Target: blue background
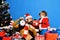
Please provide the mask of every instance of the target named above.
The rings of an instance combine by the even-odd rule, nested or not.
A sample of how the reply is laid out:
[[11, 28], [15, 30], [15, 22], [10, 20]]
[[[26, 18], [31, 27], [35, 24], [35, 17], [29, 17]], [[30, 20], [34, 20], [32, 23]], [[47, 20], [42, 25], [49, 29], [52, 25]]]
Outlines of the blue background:
[[39, 19], [39, 15], [38, 15], [40, 11], [44, 10], [47, 11], [50, 23], [50, 26], [53, 27], [59, 28], [60, 26], [60, 0], [7, 0], [7, 1], [10, 5], [10, 12], [14, 20], [18, 19], [19, 17], [23, 16], [27, 13], [30, 13], [33, 17], [35, 19]]

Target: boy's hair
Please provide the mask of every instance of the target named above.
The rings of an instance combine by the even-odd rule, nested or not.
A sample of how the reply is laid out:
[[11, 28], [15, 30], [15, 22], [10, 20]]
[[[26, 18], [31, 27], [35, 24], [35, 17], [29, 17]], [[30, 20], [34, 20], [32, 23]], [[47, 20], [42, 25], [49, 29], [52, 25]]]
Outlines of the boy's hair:
[[47, 12], [45, 11], [41, 11], [39, 14], [40, 16], [41, 12], [45, 13], [45, 16], [47, 16]]

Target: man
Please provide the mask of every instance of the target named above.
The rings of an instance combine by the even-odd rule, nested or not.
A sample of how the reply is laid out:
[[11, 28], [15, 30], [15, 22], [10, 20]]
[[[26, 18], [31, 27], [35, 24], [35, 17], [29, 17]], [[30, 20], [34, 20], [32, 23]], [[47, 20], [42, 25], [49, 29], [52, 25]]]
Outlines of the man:
[[25, 19], [26, 21], [24, 29], [23, 37], [27, 40], [34, 40], [36, 38], [34, 38], [36, 34], [35, 28], [32, 26], [32, 16], [29, 14], [24, 15], [27, 17]]

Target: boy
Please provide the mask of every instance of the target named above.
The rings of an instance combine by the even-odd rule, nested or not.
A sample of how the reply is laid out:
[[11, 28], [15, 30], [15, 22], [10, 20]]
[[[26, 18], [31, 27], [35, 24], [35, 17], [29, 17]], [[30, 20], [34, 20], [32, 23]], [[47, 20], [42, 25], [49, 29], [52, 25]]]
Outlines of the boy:
[[35, 38], [34, 37], [36, 32], [34, 26], [33, 28], [32, 23], [33, 19], [32, 21], [32, 16], [29, 14], [24, 15], [27, 17], [25, 19], [26, 21], [24, 29], [24, 34], [23, 35], [26, 40], [34, 40]]
[[42, 29], [46, 29], [50, 27], [49, 20], [47, 16], [47, 12], [45, 11], [41, 11], [39, 14], [40, 18], [39, 21], [39, 25], [40, 33]]

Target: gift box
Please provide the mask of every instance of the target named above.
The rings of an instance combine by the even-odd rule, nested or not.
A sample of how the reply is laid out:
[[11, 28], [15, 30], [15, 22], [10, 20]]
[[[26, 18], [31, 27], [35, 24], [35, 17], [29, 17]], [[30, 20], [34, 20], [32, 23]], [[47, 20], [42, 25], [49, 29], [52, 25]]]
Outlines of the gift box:
[[13, 33], [12, 40], [22, 40], [19, 32], [16, 32], [14, 35]]
[[42, 35], [38, 35], [40, 36], [36, 36], [35, 39], [36, 40], [45, 40], [44, 36]]
[[3, 37], [2, 40], [12, 40], [12, 38], [10, 37]]
[[0, 37], [6, 36], [5, 35], [5, 31], [4, 30], [0, 30]]
[[46, 33], [45, 36], [46, 40], [57, 40], [58, 34], [56, 33]]

